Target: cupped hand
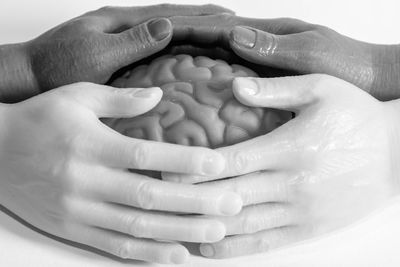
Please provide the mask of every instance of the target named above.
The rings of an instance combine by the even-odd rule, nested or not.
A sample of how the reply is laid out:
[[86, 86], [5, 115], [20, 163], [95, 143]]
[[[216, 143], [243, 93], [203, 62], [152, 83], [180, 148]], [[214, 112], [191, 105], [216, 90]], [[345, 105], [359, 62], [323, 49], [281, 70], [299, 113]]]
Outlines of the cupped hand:
[[183, 175], [167, 175], [167, 179], [188, 182], [201, 182], [229, 177], [233, 178], [201, 184], [205, 187], [232, 190], [240, 194], [246, 207], [238, 215], [228, 218], [208, 217], [219, 219], [227, 228], [227, 237], [221, 241], [210, 244], [203, 244], [200, 249], [204, 256], [218, 258], [229, 257], [264, 251], [316, 236], [356, 222], [384, 204], [399, 191], [400, 127], [398, 116], [400, 109], [400, 101], [381, 102], [348, 82], [326, 75], [313, 74], [301, 76], [278, 78], [235, 78], [234, 83], [234, 93], [238, 100], [245, 105], [289, 110], [295, 112], [295, 118], [268, 134], [228, 147], [217, 149], [225, 158], [227, 162], [225, 170], [219, 175], [211, 177]]
[[379, 99], [388, 100], [400, 97], [399, 83], [400, 79], [398, 74], [400, 70], [398, 58], [400, 51], [399, 46], [393, 45], [377, 45], [354, 40], [324, 26], [308, 23], [300, 20], [289, 18], [267, 19], [255, 19], [235, 16], [231, 14], [217, 14], [200, 18], [183, 16], [172, 18], [176, 38], [189, 39], [196, 43], [212, 44], [230, 48], [235, 54], [248, 61], [259, 65], [291, 71], [300, 74], [325, 73], [343, 79], [356, 85]]
[[170, 41], [172, 37], [172, 24], [167, 18], [175, 15], [198, 16], [231, 12], [230, 10], [214, 5], [193, 6], [189, 5], [174, 5], [164, 4], [160, 5], [137, 7], [106, 7], [85, 14], [64, 23], [52, 29], [24, 45], [31, 67], [37, 90], [41, 92], [75, 82], [85, 82], [106, 83], [113, 73], [119, 69], [163, 49]]
[[56, 89], [16, 104], [0, 104], [0, 170], [0, 203], [32, 225], [50, 234], [94, 247], [120, 257], [165, 263], [180, 263], [186, 260], [188, 253], [183, 246], [175, 242], [155, 241], [160, 240], [200, 242], [214, 242], [222, 239], [225, 233], [225, 225], [214, 219], [175, 215], [181, 213], [219, 215], [233, 215], [241, 210], [241, 199], [237, 194], [226, 190], [202, 188], [194, 185], [174, 184], [130, 172], [129, 169], [143, 169], [215, 175], [224, 170], [224, 158], [216, 152], [205, 148], [195, 148], [129, 138], [116, 132], [102, 123], [98, 117], [131, 117], [145, 112], [154, 107], [161, 98], [162, 92], [159, 88], [139, 89], [120, 89], [87, 83], [79, 83]]

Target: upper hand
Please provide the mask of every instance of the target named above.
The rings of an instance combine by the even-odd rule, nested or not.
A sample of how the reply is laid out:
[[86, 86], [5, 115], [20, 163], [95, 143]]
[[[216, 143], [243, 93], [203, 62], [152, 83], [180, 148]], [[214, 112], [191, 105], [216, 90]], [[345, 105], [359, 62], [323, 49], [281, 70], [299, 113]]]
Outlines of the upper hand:
[[173, 29], [171, 23], [167, 18], [175, 15], [192, 16], [199, 16], [232, 11], [221, 7], [212, 5], [195, 6], [185, 5], [164, 5], [137, 7], [106, 7], [85, 14], [64, 23], [52, 29], [33, 40], [26, 43], [25, 48], [35, 80], [35, 86], [41, 92], [67, 84], [83, 81], [87, 82], [106, 83], [115, 71], [163, 49], [171, 41]]
[[268, 134], [228, 147], [216, 149], [225, 156], [227, 163], [225, 170], [219, 175], [210, 177], [186, 175], [170, 175], [164, 178], [190, 182], [199, 182], [227, 177], [239, 176], [230, 179], [201, 184], [205, 187], [233, 190], [242, 196], [245, 207], [238, 216], [219, 219], [226, 225], [228, 238], [213, 244], [204, 244], [201, 248], [203, 255], [211, 257], [227, 257], [263, 251], [308, 238], [342, 227], [356, 221], [382, 205], [399, 191], [400, 129], [398, 119], [400, 101], [381, 102], [349, 83], [331, 76], [314, 74], [302, 76], [269, 79], [257, 78], [236, 78], [234, 82], [234, 94], [242, 104], [251, 106], [284, 109], [296, 112], [296, 117]]
[[144, 113], [155, 106], [161, 98], [162, 92], [159, 88], [139, 89], [121, 89], [86, 83], [78, 83], [53, 90], [19, 103], [10, 105], [0, 104], [0, 203], [37, 228], [54, 235], [100, 249], [120, 257], [167, 263], [180, 263], [186, 260], [189, 252], [179, 243], [156, 241], [162, 240], [197, 242], [214, 242], [223, 238], [226, 229], [222, 223], [212, 219], [175, 215], [180, 212], [216, 215], [231, 215], [240, 211], [241, 199], [237, 194], [225, 190], [204, 188], [192, 185], [174, 184], [131, 172], [127, 169], [143, 169], [203, 174], [217, 174], [224, 169], [224, 159], [218, 153], [206, 148], [196, 148], [129, 138], [118, 133], [102, 123], [98, 117], [130, 117]]
[[172, 17], [175, 38], [186, 38], [190, 35], [192, 41], [223, 46], [232, 49], [235, 54], [248, 61], [265, 67], [260, 70], [270, 77], [273, 73], [271, 69], [266, 69], [265, 66], [280, 69], [300, 74], [325, 73], [345, 80], [368, 92], [379, 99], [388, 100], [400, 97], [400, 92], [398, 88], [400, 83], [398, 62], [399, 48], [393, 45], [376, 45], [355, 40], [340, 34], [327, 27], [289, 18], [269, 19], [257, 19], [240, 17], [228, 14], [208, 15], [208, 19], [193, 17]]

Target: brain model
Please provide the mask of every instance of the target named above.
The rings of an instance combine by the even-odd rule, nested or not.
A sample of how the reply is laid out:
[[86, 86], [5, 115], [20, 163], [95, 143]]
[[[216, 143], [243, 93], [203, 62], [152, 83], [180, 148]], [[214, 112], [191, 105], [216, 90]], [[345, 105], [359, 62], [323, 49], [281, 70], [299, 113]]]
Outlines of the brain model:
[[157, 58], [148, 65], [142, 65], [133, 69], [115, 80], [112, 85], [116, 87], [148, 87], [159, 86], [163, 91], [163, 97], [159, 104], [152, 110], [140, 116], [126, 119], [108, 119], [104, 122], [121, 133], [131, 137], [194, 146], [202, 146], [214, 148], [233, 144], [271, 131], [291, 118], [290, 112], [248, 107], [238, 102], [234, 97], [232, 91], [232, 81], [234, 77], [257, 77], [256, 73], [249, 69], [239, 65], [230, 65], [224, 61], [200, 56], [194, 58], [188, 55], [170, 55]]

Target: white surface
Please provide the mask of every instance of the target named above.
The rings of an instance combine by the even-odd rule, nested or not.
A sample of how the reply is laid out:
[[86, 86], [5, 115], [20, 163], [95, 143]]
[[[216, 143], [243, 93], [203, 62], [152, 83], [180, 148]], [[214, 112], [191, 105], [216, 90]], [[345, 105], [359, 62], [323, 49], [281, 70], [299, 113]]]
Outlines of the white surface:
[[[226, 260], [209, 260], [193, 256], [187, 266], [266, 266], [271, 267], [308, 266], [382, 266], [386, 267], [400, 266], [400, 200], [396, 200], [384, 210], [368, 218], [361, 223], [325, 237], [296, 246], [271, 253]], [[315, 23], [326, 25], [342, 33], [357, 39], [377, 43], [400, 43], [400, 21], [398, 1], [342, 1], [278, 0], [248, 0], [244, 1], [221, 0], [212, 2], [229, 7], [242, 16], [263, 17], [294, 17]], [[22, 225], [0, 212], [0, 266], [29, 266], [34, 267], [61, 266], [76, 267], [85, 266], [108, 267], [127, 265], [80, 249], [68, 246], [43, 236]], [[142, 5], [159, 3], [161, 1], [95, 0], [76, 1], [68, 0], [0, 0], [0, 44], [26, 41], [64, 21], [87, 11], [106, 5]], [[197, 4], [211, 2], [212, 1], [168, 1], [178, 3], [193, 3]], [[131, 266], [141, 265], [152, 266], [144, 263], [130, 262]]]
[[[211, 260], [196, 256], [192, 256], [185, 267], [242, 267], [246, 266], [257, 267], [311, 267], [315, 266], [322, 267], [338, 267], [342, 266], [355, 267], [400, 267], [400, 199], [396, 199], [385, 208], [367, 218], [361, 222], [335, 233], [294, 246], [268, 253], [223, 260]], [[127, 262], [123, 263], [80, 249], [65, 245], [35, 232], [18, 223], [5, 214], [0, 213], [0, 266], [59, 267], [105, 267], [138, 266], [156, 266], [158, 265], [139, 262]]]

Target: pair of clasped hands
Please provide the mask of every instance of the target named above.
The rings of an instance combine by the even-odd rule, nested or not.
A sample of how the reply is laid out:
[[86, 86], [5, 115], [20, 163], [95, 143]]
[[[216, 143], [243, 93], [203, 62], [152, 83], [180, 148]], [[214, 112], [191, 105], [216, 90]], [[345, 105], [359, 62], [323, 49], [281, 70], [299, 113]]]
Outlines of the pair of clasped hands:
[[[96, 248], [119, 257], [162, 263], [182, 263], [188, 261], [189, 253], [179, 241], [200, 243], [201, 255], [211, 258], [224, 258], [266, 251], [319, 235], [353, 223], [381, 206], [398, 193], [400, 142], [400, 102], [394, 99], [400, 96], [399, 46], [375, 45], [353, 40], [325, 27], [291, 19], [254, 19], [235, 16], [230, 10], [212, 5], [198, 6], [158, 5], [142, 7], [106, 7], [75, 18], [26, 43], [0, 46], [0, 95], [3, 103], [0, 107], [0, 197], [2, 205], [33, 226], [52, 235]], [[296, 117], [268, 134], [235, 145], [214, 149], [190, 147], [130, 138], [122, 135], [102, 124], [99, 117], [131, 117], [144, 113], [154, 107], [163, 95], [159, 88], [142, 89], [138, 88], [117, 89], [104, 85], [115, 71], [164, 49], [172, 40], [224, 47], [244, 60], [263, 68], [278, 68], [299, 75], [276, 78], [237, 78], [233, 80], [234, 95], [242, 103], [249, 106], [282, 109], [294, 112]], [[138, 173], [131, 173], [129, 169], [162, 171], [164, 180], [154, 179]]]

